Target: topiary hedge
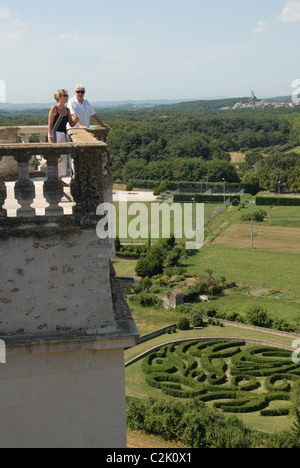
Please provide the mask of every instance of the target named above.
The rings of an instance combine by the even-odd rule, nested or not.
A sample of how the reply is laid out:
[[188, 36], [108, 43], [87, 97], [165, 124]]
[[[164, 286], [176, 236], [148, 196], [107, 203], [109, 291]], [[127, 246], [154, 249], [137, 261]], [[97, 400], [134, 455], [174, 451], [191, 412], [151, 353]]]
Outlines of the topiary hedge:
[[[199, 401], [206, 402], [216, 400], [214, 406], [230, 413], [243, 413], [260, 411], [269, 416], [273, 415], [287, 414], [287, 409], [277, 410], [268, 409], [270, 402], [278, 400], [290, 401], [292, 384], [300, 378], [300, 370], [299, 365], [292, 362], [291, 352], [273, 347], [246, 345], [244, 341], [224, 341], [199, 342], [193, 341], [177, 345], [171, 344], [163, 347], [158, 351], [152, 353], [143, 360], [142, 367], [148, 385], [160, 390], [165, 394], [178, 398], [194, 398], [196, 395]], [[262, 391], [258, 394], [254, 391], [261, 387]]]

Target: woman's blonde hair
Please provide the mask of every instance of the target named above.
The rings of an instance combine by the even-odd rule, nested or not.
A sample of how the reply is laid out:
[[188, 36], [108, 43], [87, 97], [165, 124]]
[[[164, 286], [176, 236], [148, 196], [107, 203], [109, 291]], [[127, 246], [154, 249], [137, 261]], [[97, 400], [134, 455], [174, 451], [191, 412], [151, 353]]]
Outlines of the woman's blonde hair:
[[68, 94], [68, 91], [64, 89], [62, 89], [57, 91], [56, 91], [54, 95], [54, 98], [57, 102], [64, 94]]

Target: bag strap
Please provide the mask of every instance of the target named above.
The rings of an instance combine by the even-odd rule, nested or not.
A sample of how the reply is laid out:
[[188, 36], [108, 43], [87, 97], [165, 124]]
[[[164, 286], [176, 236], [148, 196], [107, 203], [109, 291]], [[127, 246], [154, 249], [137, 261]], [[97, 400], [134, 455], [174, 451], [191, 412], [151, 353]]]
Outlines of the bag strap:
[[59, 114], [59, 116], [54, 126], [53, 127], [52, 131], [53, 137], [53, 142], [56, 143], [56, 141], [57, 143], [56, 132], [60, 124], [64, 117], [63, 116]]

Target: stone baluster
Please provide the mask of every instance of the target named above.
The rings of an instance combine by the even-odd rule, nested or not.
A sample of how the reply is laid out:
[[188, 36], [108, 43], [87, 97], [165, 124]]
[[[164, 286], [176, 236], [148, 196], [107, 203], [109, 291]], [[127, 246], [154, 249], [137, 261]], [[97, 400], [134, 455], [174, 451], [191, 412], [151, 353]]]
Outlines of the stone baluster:
[[18, 135], [21, 140], [23, 144], [29, 143], [30, 141], [31, 134], [29, 133], [25, 133], [19, 132], [19, 134]]
[[63, 208], [59, 206], [59, 204], [63, 197], [63, 186], [62, 182], [58, 179], [58, 161], [60, 156], [56, 154], [52, 154], [50, 155], [46, 155], [45, 158], [47, 162], [48, 172], [48, 177], [44, 184], [43, 190], [45, 199], [49, 205], [45, 210], [45, 215], [53, 217], [62, 216], [64, 215]]
[[[6, 186], [2, 177], [0, 177], [0, 219], [1, 217], [5, 217], [7, 216], [7, 212], [3, 207], [5, 203], [5, 201], [7, 197], [7, 193]], [[0, 161], [2, 160], [2, 156], [0, 156]]]
[[44, 131], [43, 132], [39, 132], [37, 133], [39, 138], [40, 143], [45, 143], [46, 141], [46, 140], [48, 133]]
[[[47, 131], [42, 131], [37, 133], [39, 138], [40, 143], [45, 143], [47, 139], [48, 133]], [[44, 165], [46, 165], [46, 161], [43, 157], [42, 155], [36, 155], [36, 157], [40, 164], [40, 167]]]
[[16, 160], [18, 168], [18, 180], [15, 185], [15, 196], [18, 202], [22, 206], [17, 211], [17, 217], [31, 217], [35, 216], [35, 209], [30, 207], [35, 197], [35, 188], [34, 183], [30, 180], [29, 175], [29, 161], [31, 160], [32, 156], [27, 153], [23, 153], [13, 157]]

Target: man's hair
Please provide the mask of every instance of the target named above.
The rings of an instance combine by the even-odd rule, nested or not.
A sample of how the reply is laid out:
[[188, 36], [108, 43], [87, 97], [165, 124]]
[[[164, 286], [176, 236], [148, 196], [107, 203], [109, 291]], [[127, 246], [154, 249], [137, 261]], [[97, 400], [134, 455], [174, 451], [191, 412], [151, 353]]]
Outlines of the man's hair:
[[85, 92], [85, 87], [81, 84], [77, 84], [75, 87], [75, 91], [80, 90], [84, 90]]

